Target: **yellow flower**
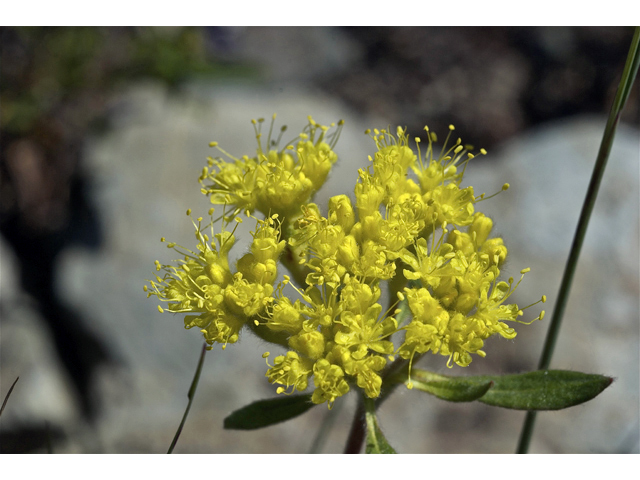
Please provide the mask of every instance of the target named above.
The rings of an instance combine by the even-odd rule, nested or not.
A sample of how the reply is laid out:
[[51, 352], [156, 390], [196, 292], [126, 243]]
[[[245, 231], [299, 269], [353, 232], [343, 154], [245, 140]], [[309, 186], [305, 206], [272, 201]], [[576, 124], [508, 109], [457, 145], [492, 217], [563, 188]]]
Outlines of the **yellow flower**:
[[[302, 391], [306, 389], [308, 384], [308, 378], [312, 372], [312, 368], [313, 362], [300, 357], [297, 353], [289, 351], [286, 355], [276, 357], [274, 361], [274, 365], [269, 368], [266, 374], [269, 382], [284, 385], [284, 387], [278, 387], [277, 393], [292, 393], [297, 390]], [[268, 352], [263, 355], [264, 359], [270, 356]]]
[[[453, 125], [439, 153], [435, 150], [436, 136], [426, 128], [428, 143], [424, 156], [420, 148], [414, 154], [405, 129], [368, 131], [378, 148], [367, 168], [361, 169], [353, 191], [355, 202], [342, 193], [329, 199], [326, 217], [311, 198], [323, 184], [337, 158], [333, 150], [343, 123], [333, 132], [309, 118], [309, 124], [295, 140], [280, 148], [280, 136], [272, 141], [273, 121], [264, 145], [261, 129], [263, 120], [254, 121], [258, 146], [256, 156], [236, 158], [217, 147], [227, 159], [210, 158], [200, 177], [203, 192], [215, 204], [224, 204], [223, 225], [259, 210], [264, 216], [255, 230], [250, 250], [237, 260], [235, 273], [229, 266], [228, 253], [235, 240], [232, 232], [204, 235], [199, 218], [196, 227], [197, 253], [168, 244], [184, 256], [177, 266], [156, 266], [166, 271], [164, 278], [157, 277], [145, 291], [168, 303], [167, 311], [186, 314], [185, 327], [199, 327], [208, 343], [235, 343], [244, 324], [265, 340], [288, 349], [267, 366], [267, 381], [278, 385], [277, 394], [305, 390], [313, 380], [312, 402], [332, 404], [354, 386], [370, 398], [379, 397], [383, 384], [383, 371], [395, 354], [410, 361], [427, 352], [448, 357], [447, 365], [468, 366], [475, 355], [485, 357], [484, 341], [493, 335], [514, 339], [516, 332], [508, 322], [519, 322], [524, 310], [507, 301], [520, 282], [498, 280], [508, 252], [501, 237], [491, 237], [493, 221], [475, 209], [485, 194], [476, 197], [472, 186], [461, 188], [464, 170], [474, 156], [459, 138], [447, 148]], [[280, 260], [298, 283], [296, 287], [288, 275], [276, 285]], [[381, 304], [383, 281], [389, 282], [387, 311]], [[284, 295], [285, 288], [294, 288], [295, 300]]]
[[[381, 305], [376, 303], [368, 308], [366, 312], [360, 314], [349, 311], [344, 311], [336, 322], [343, 327], [335, 335], [335, 343], [347, 347], [351, 347], [353, 350], [352, 356], [355, 358], [361, 357], [370, 350], [379, 353], [389, 355], [393, 353], [394, 348], [392, 342], [385, 339], [397, 331], [397, 323], [393, 317], [388, 317], [382, 321], [378, 321], [382, 309]], [[363, 350], [360, 349], [361, 344], [367, 348]]]
[[220, 158], [208, 157], [208, 164], [203, 170], [199, 179], [202, 186], [202, 192], [210, 198], [211, 203], [233, 206], [234, 215], [246, 210], [250, 212], [257, 210], [266, 215], [277, 213], [287, 222], [301, 214], [300, 206], [308, 202], [312, 195], [323, 185], [332, 166], [337, 161], [337, 156], [332, 150], [339, 135], [343, 122], [339, 121], [337, 131], [327, 134], [334, 125], [327, 126], [319, 125], [309, 116], [309, 123], [298, 137], [298, 142], [294, 145], [289, 144], [279, 149], [280, 138], [287, 127], [282, 127], [280, 137], [272, 141], [273, 120], [264, 148], [261, 129], [263, 119], [253, 120], [258, 146], [256, 157], [245, 156], [237, 158], [221, 149], [216, 142], [211, 142], [211, 146], [216, 148], [232, 162]]
[[[481, 349], [486, 339], [495, 334], [511, 339], [516, 336], [516, 331], [503, 321], [515, 321], [521, 323], [516, 319], [524, 313], [516, 304], [504, 305], [504, 303], [517, 287], [513, 285], [513, 278], [506, 282], [496, 282], [499, 272], [497, 264], [488, 261], [488, 257], [474, 252], [470, 254], [470, 261], [465, 257], [461, 250], [456, 250], [456, 256], [448, 262], [451, 267], [445, 281], [436, 284], [437, 288], [405, 288], [405, 295], [414, 319], [404, 328], [406, 332], [405, 339], [398, 352], [404, 358], [412, 358], [416, 353], [421, 354], [429, 351], [449, 357], [448, 366], [453, 362], [461, 366], [467, 366], [472, 360], [471, 354], [486, 355]], [[423, 278], [427, 285], [434, 285], [427, 279], [436, 269], [423, 273], [418, 273], [415, 278]], [[429, 264], [428, 259], [419, 259], [415, 264], [422, 265]], [[544, 310], [535, 320], [540, 319], [544, 316]], [[522, 276], [529, 270], [524, 269]]]
[[344, 372], [342, 368], [324, 359], [321, 359], [315, 363], [313, 368], [315, 389], [312, 396], [312, 402], [318, 404], [327, 402], [329, 408], [332, 408], [333, 404], [337, 398], [345, 394], [350, 390], [349, 386], [344, 377]]
[[372, 136], [378, 149], [373, 158], [374, 178], [377, 184], [384, 188], [385, 194], [383, 202], [387, 205], [398, 200], [401, 195], [416, 193], [420, 191], [414, 180], [407, 177], [407, 173], [410, 167], [414, 167], [417, 157], [408, 145], [409, 140], [404, 129], [397, 127], [396, 138], [385, 130], [380, 131], [374, 130], [375, 135]]
[[274, 214], [263, 221], [259, 221], [259, 227], [253, 235], [253, 240], [251, 248], [251, 253], [245, 254], [237, 263], [237, 269], [247, 279], [251, 282], [263, 285], [272, 285], [276, 279], [277, 275], [277, 260], [282, 252], [286, 245], [286, 241], [280, 239], [280, 225], [277, 220], [277, 215]]
[[[151, 288], [145, 285], [144, 289], [148, 296], [155, 295], [162, 301], [167, 303], [167, 311], [173, 313], [189, 313], [184, 320], [185, 328], [198, 327], [210, 348], [213, 343], [221, 343], [223, 347], [238, 340], [240, 331], [249, 319], [263, 312], [272, 298], [273, 288], [272, 284], [276, 277], [275, 263], [285, 243], [278, 241], [280, 233], [273, 218], [259, 222], [254, 237], [253, 250], [260, 253], [253, 256], [250, 263], [243, 259], [237, 263], [248, 268], [247, 279], [241, 272], [231, 273], [227, 256], [235, 241], [234, 233], [223, 230], [214, 235], [213, 224], [202, 227], [202, 218], [192, 221], [196, 229], [197, 253], [169, 242], [168, 247], [183, 255], [183, 259], [177, 261], [178, 266], [162, 265], [156, 260], [156, 269], [165, 271], [164, 276], [149, 281]], [[256, 273], [260, 266], [264, 267], [264, 273]], [[210, 236], [203, 231], [210, 226]], [[161, 312], [166, 310], [158, 307]], [[271, 269], [272, 273], [265, 273]]]
[[265, 325], [271, 330], [278, 332], [286, 332], [292, 335], [299, 333], [303, 327], [302, 303], [298, 300], [293, 304], [290, 299], [286, 297], [280, 297], [274, 302], [267, 321]]
[[[458, 172], [458, 165], [465, 167], [467, 162], [474, 157], [462, 144], [461, 139], [457, 139], [453, 146], [446, 150], [447, 144], [451, 134], [455, 129], [454, 125], [450, 125], [448, 135], [439, 154], [435, 156], [434, 147], [434, 143], [438, 141], [436, 134], [432, 132], [425, 125], [424, 129], [427, 133], [428, 141], [428, 146], [423, 160], [420, 150], [418, 162], [411, 166], [416, 175], [422, 192], [429, 192], [435, 190], [438, 186], [452, 183], [459, 185], [463, 177], [464, 167], [462, 172]], [[480, 152], [482, 155], [487, 154], [485, 150], [481, 148]], [[419, 143], [419, 138], [416, 138], [416, 142]]]
[[425, 218], [432, 220], [429, 226], [435, 224], [436, 227], [441, 227], [446, 224], [462, 226], [469, 225], [473, 219], [475, 198], [473, 192], [473, 187], [469, 187], [461, 189], [455, 183], [451, 183], [444, 186], [440, 185], [429, 191], [423, 195], [423, 200], [426, 206], [425, 213]]

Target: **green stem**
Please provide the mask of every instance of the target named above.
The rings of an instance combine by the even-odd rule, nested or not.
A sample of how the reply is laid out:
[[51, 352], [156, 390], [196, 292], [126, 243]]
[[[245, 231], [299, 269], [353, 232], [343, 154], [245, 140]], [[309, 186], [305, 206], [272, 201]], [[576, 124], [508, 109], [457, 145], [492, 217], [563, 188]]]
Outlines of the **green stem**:
[[2, 415], [2, 411], [3, 412], [9, 398], [16, 384], [19, 379], [19, 375], [13, 383], [4, 399], [2, 406], [0, 408], [0, 416]]
[[[622, 110], [628, 97], [637, 74], [640, 61], [640, 27], [636, 27], [634, 33], [629, 52], [622, 76], [609, 116], [581, 213], [565, 269], [551, 321], [538, 367], [540, 370], [549, 368], [554, 349], [567, 303], [573, 278], [591, 214], [594, 207], [597, 195], [611, 149]], [[532, 435], [536, 417], [534, 411], [528, 411], [521, 433], [517, 453], [527, 453]]]
[[366, 427], [370, 440], [374, 442], [376, 451], [380, 451], [379, 439], [377, 438], [376, 431], [376, 418], [375, 414], [376, 410], [376, 405], [375, 400], [366, 397], [366, 395], [363, 395], [364, 404], [365, 410], [365, 421]]
[[[375, 408], [378, 408], [400, 384], [404, 383], [404, 380], [400, 381], [398, 379], [402, 372], [408, 368], [409, 361], [400, 358], [395, 361], [386, 369], [382, 375], [383, 383], [380, 396], [375, 401]], [[348, 439], [345, 448], [344, 453], [359, 453], [364, 442], [366, 430], [365, 429], [365, 407], [363, 399], [361, 398], [353, 418], [352, 424]], [[420, 356], [416, 356], [414, 362], [418, 360]]]
[[188, 394], [188, 403], [184, 415], [167, 453], [170, 454], [172, 453], [180, 435], [183, 428], [194, 398], [196, 389], [198, 384], [202, 369], [204, 361], [206, 351], [206, 343], [202, 346], [202, 350], [193, 380], [190, 387]]

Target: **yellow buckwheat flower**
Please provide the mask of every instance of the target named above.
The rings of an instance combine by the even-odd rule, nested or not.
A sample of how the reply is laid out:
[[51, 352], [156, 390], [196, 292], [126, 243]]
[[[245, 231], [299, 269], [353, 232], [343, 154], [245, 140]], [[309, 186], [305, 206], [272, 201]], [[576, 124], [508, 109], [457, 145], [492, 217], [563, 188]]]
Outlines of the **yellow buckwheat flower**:
[[[155, 281], [150, 280], [151, 290], [145, 284], [144, 289], [148, 296], [155, 295], [162, 301], [168, 303], [167, 311], [173, 313], [191, 313], [184, 318], [185, 328], [199, 327], [209, 347], [214, 343], [221, 343], [224, 349], [228, 343], [237, 342], [241, 328], [253, 317], [264, 311], [267, 304], [271, 301], [276, 274], [254, 272], [269, 272], [270, 268], [275, 269], [275, 260], [284, 247], [284, 242], [278, 241], [280, 233], [272, 217], [259, 222], [252, 247], [254, 251], [259, 251], [260, 255], [250, 263], [246, 279], [241, 272], [232, 273], [228, 261], [228, 254], [235, 241], [234, 233], [223, 230], [214, 235], [213, 224], [209, 225], [211, 236], [205, 233], [200, 217], [195, 224], [198, 253], [169, 242], [168, 247], [183, 255], [183, 259], [177, 261], [178, 266], [162, 265], [156, 260], [156, 269], [165, 271], [164, 277], [157, 276]], [[245, 267], [249, 262], [240, 260]], [[160, 312], [166, 311], [158, 306]]]
[[[485, 340], [496, 334], [511, 340], [517, 333], [507, 322], [519, 322], [524, 309], [506, 302], [529, 269], [522, 270], [519, 282], [498, 280], [508, 252], [501, 238], [491, 236], [493, 221], [475, 209], [485, 194], [476, 197], [472, 186], [461, 187], [465, 167], [474, 156], [459, 138], [448, 148], [453, 125], [439, 153], [435, 150], [436, 136], [425, 127], [428, 143], [424, 156], [416, 137], [417, 153], [412, 149], [405, 129], [367, 131], [377, 147], [368, 167], [360, 170], [352, 197], [342, 194], [329, 199], [326, 217], [311, 199], [327, 178], [337, 157], [333, 150], [343, 122], [333, 133], [310, 118], [308, 126], [294, 141], [280, 148], [280, 137], [272, 141], [273, 122], [263, 146], [262, 119], [254, 122], [258, 147], [256, 155], [237, 158], [218, 148], [226, 158], [210, 158], [200, 177], [203, 193], [215, 204], [225, 204], [224, 225], [259, 210], [266, 217], [258, 223], [249, 252], [240, 257], [233, 272], [228, 263], [228, 253], [235, 240], [232, 232], [205, 234], [199, 218], [196, 224], [197, 252], [168, 244], [185, 257], [175, 266], [156, 266], [166, 272], [163, 278], [157, 277], [145, 291], [168, 303], [167, 312], [186, 313], [185, 326], [200, 328], [208, 344], [237, 342], [240, 329], [247, 324], [255, 334], [286, 349], [268, 365], [266, 376], [279, 393], [291, 394], [313, 385], [312, 402], [332, 404], [353, 388], [360, 389], [369, 399], [381, 394], [385, 368], [392, 361], [409, 361], [409, 372], [416, 357], [429, 352], [447, 357], [448, 367], [469, 365], [474, 355], [485, 356]], [[388, 281], [390, 300], [386, 312], [381, 303], [383, 281]], [[284, 264], [291, 274], [276, 285], [280, 264]], [[290, 288], [295, 300], [284, 294]]]
[[280, 139], [287, 127], [282, 127], [279, 138], [272, 141], [273, 120], [264, 148], [261, 127], [264, 119], [253, 120], [258, 146], [256, 157], [245, 156], [239, 159], [221, 149], [216, 142], [210, 143], [233, 162], [229, 163], [222, 158], [208, 157], [208, 166], [204, 168], [199, 179], [202, 185], [202, 192], [210, 198], [211, 203], [229, 205], [235, 207], [234, 214], [247, 210], [251, 212], [257, 210], [266, 215], [275, 213], [288, 220], [300, 215], [299, 206], [308, 202], [313, 193], [323, 185], [332, 166], [337, 161], [337, 156], [332, 150], [338, 138], [343, 122], [339, 121], [337, 131], [327, 134], [334, 125], [327, 126], [319, 125], [309, 116], [309, 124], [299, 136], [296, 145], [289, 144], [279, 149]]

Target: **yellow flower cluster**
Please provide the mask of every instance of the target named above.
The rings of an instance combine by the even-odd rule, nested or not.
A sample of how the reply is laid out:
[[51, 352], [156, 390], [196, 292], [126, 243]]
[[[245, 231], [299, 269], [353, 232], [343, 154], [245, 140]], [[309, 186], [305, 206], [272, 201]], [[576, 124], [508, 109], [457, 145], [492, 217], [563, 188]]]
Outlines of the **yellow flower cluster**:
[[[379, 397], [382, 385], [381, 371], [397, 356], [412, 362], [415, 356], [430, 352], [448, 357], [447, 365], [468, 366], [474, 353], [484, 357], [484, 340], [495, 334], [511, 339], [517, 334], [505, 321], [517, 322], [523, 311], [517, 305], [505, 303], [520, 282], [497, 280], [508, 251], [500, 238], [490, 238], [493, 222], [474, 208], [485, 195], [475, 196], [472, 187], [460, 187], [465, 166], [475, 156], [458, 140], [447, 149], [453, 125], [439, 154], [434, 151], [436, 136], [425, 127], [428, 143], [424, 157], [410, 148], [406, 131], [399, 127], [394, 135], [385, 130], [368, 132], [378, 147], [369, 167], [361, 170], [354, 192], [355, 205], [347, 194], [330, 198], [326, 217], [311, 200], [314, 193], [323, 185], [337, 157], [333, 150], [343, 122], [335, 131], [310, 119], [308, 125], [295, 141], [280, 149], [280, 138], [272, 142], [270, 129], [266, 148], [262, 148], [261, 120], [255, 121], [258, 155], [239, 159], [218, 148], [228, 159], [210, 158], [200, 177], [203, 193], [233, 213], [223, 217], [225, 226], [241, 211], [248, 215], [257, 210], [266, 216], [254, 232], [251, 250], [238, 261], [233, 274], [226, 258], [235, 238], [226, 230], [214, 235], [217, 247], [195, 222], [199, 254], [183, 249], [179, 267], [156, 265], [167, 273], [151, 282], [150, 293], [169, 303], [169, 312], [186, 312], [185, 327], [199, 326], [207, 342], [234, 343], [245, 323], [256, 334], [289, 350], [269, 363], [267, 351], [268, 381], [279, 385], [277, 393], [303, 391], [313, 382], [312, 402], [332, 404], [356, 384], [369, 398]], [[386, 312], [380, 304], [382, 281], [387, 281], [390, 300]], [[278, 260], [289, 272], [275, 288]], [[290, 295], [283, 294], [288, 285], [293, 288]]]
[[201, 192], [210, 197], [211, 203], [234, 206], [236, 214], [243, 211], [253, 213], [256, 209], [265, 215], [276, 213], [282, 218], [289, 219], [299, 216], [300, 205], [307, 203], [312, 195], [323, 185], [332, 166], [337, 161], [337, 156], [332, 149], [338, 139], [343, 122], [339, 122], [338, 130], [326, 136], [330, 127], [319, 125], [309, 116], [309, 124], [299, 136], [295, 145], [289, 144], [278, 150], [281, 135], [286, 131], [286, 127], [282, 128], [278, 139], [272, 141], [273, 121], [266, 142], [266, 150], [262, 146], [262, 119], [252, 121], [258, 142], [257, 156], [250, 159], [247, 155], [239, 159], [221, 149], [216, 142], [209, 143], [211, 147], [217, 147], [231, 162], [218, 158], [208, 157], [208, 166], [204, 167], [199, 179], [202, 186]]
[[[156, 271], [164, 271], [164, 277], [156, 276], [155, 281], [149, 281], [151, 288], [145, 285], [144, 290], [148, 296], [155, 295], [162, 301], [167, 303], [167, 310], [172, 313], [189, 313], [184, 320], [185, 328], [199, 327], [210, 350], [213, 343], [221, 343], [225, 349], [228, 343], [235, 343], [239, 337], [239, 332], [248, 319], [263, 311], [267, 303], [271, 301], [277, 274], [276, 262], [285, 246], [285, 240], [279, 240], [279, 228], [276, 215], [258, 222], [250, 252], [243, 256], [237, 263], [237, 273], [231, 273], [227, 256], [235, 241], [234, 233], [223, 230], [215, 235], [212, 222], [210, 226], [210, 235], [204, 232], [201, 217], [192, 222], [196, 229], [197, 253], [170, 242], [167, 246], [182, 255], [183, 259], [177, 261], [178, 266], [156, 264]], [[159, 306], [159, 312], [165, 311]], [[213, 215], [213, 208], [208, 213]]]

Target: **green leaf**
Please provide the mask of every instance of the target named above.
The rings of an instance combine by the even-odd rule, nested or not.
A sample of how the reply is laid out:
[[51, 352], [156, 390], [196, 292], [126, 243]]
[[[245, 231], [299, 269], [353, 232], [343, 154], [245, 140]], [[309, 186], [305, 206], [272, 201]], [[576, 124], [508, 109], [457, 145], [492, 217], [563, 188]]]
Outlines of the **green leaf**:
[[613, 379], [602, 375], [588, 374], [578, 372], [557, 370], [541, 370], [522, 374], [498, 376], [491, 376], [475, 377], [493, 380], [494, 385], [479, 401], [489, 405], [521, 410], [556, 410], [566, 408], [586, 402], [594, 398], [612, 383]]
[[397, 452], [390, 446], [379, 427], [375, 413], [375, 402], [371, 399], [365, 398], [365, 416], [367, 431], [366, 447], [365, 452], [368, 454], [396, 454]]
[[[569, 371], [555, 370], [542, 370], [520, 374], [508, 375], [456, 377], [440, 375], [428, 371], [413, 369], [411, 375], [414, 388], [434, 395], [442, 399], [456, 402], [477, 400], [489, 405], [521, 410], [554, 410], [563, 409], [589, 401], [599, 394], [612, 383], [613, 379], [606, 376]], [[409, 383], [405, 372], [388, 379], [392, 383]]]
[[311, 395], [290, 395], [271, 399], [258, 401], [250, 404], [234, 412], [224, 419], [224, 429], [249, 430], [263, 428], [285, 421], [300, 415], [316, 405], [311, 402]]
[[413, 370], [411, 382], [412, 388], [429, 393], [441, 399], [453, 402], [468, 402], [477, 400], [487, 393], [494, 384], [493, 380], [477, 377], [448, 377], [421, 370]]

